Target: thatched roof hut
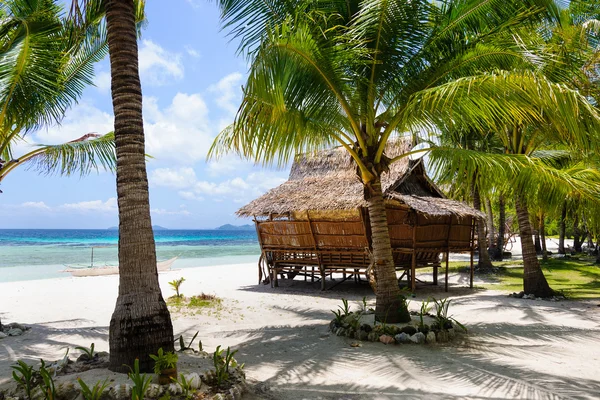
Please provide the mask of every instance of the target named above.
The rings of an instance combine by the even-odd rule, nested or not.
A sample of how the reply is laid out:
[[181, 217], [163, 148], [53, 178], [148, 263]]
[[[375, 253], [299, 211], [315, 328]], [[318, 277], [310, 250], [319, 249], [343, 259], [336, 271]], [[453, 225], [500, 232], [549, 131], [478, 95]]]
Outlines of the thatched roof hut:
[[[344, 210], [356, 210], [367, 206], [363, 193], [363, 186], [356, 172], [356, 166], [349, 154], [342, 146], [312, 154], [302, 154], [298, 156], [292, 166], [288, 181], [273, 189], [238, 210], [237, 215], [246, 217], [282, 216], [309, 210], [318, 211], [333, 211], [328, 215], [332, 217]], [[411, 162], [407, 157], [392, 164], [388, 173], [382, 175], [382, 189], [388, 204], [393, 205], [403, 204], [422, 214], [432, 216], [471, 216], [484, 219], [484, 214], [460, 202], [448, 199], [444, 195], [426, 176], [422, 161]], [[409, 145], [393, 143], [386, 153], [390, 158], [411, 150]]]
[[[267, 266], [271, 283], [277, 284], [277, 275], [286, 272], [290, 277], [301, 275], [315, 279], [315, 267], [324, 289], [326, 276], [342, 273], [345, 279], [351, 277], [360, 281], [361, 274], [369, 274], [370, 226], [363, 186], [356, 172], [356, 165], [344, 148], [338, 147], [330, 150], [297, 156], [291, 170], [289, 180], [238, 210], [238, 216], [254, 216], [262, 252], [261, 260]], [[396, 268], [409, 278], [413, 289], [416, 285], [415, 270], [420, 267], [434, 267], [434, 283], [437, 283], [437, 270], [440, 265], [439, 254], [451, 252], [473, 252], [475, 220], [486, 216], [463, 203], [445, 198], [443, 194], [427, 176], [421, 160], [413, 161], [406, 158], [392, 164], [389, 171], [381, 176], [388, 217], [388, 222]], [[387, 147], [387, 157], [394, 157], [409, 151], [410, 146], [404, 142], [396, 142]]]

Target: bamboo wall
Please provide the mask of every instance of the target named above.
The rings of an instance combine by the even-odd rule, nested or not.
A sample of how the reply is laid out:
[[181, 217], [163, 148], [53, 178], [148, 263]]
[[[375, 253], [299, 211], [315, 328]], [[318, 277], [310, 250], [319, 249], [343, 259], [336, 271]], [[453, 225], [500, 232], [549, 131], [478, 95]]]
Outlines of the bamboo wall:
[[[342, 218], [336, 218], [332, 213], [297, 213], [293, 215], [303, 220], [256, 221], [260, 245], [271, 265], [281, 264], [303, 266], [309, 265], [337, 272], [351, 272], [356, 269], [364, 270], [369, 266], [370, 226], [366, 210], [344, 213]], [[395, 264], [397, 269], [408, 269], [411, 265], [414, 252], [417, 266], [422, 267], [439, 263], [439, 253], [472, 251], [473, 218], [469, 216], [462, 217], [450, 216], [431, 217], [400, 207], [387, 207], [389, 229]]]

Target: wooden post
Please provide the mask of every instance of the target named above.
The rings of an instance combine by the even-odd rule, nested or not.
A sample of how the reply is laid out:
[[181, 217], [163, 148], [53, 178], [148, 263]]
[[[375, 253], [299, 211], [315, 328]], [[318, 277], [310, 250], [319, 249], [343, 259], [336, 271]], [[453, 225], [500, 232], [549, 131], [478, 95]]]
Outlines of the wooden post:
[[[269, 269], [270, 269], [263, 247], [262, 241], [259, 228], [259, 223], [255, 215], [253, 219], [253, 220], [255, 224], [255, 227], [259, 244], [259, 245], [261, 252], [261, 256], [267, 266], [267, 271], [269, 274]], [[258, 283], [260, 286], [262, 277], [262, 272], [260, 263], [260, 259], [259, 257], [258, 269], [259, 281]], [[272, 279], [271, 281], [271, 287], [272, 285]]]
[[414, 292], [416, 291], [416, 265], [417, 261], [416, 246], [416, 235], [418, 223], [418, 214], [415, 213], [416, 219], [415, 217], [415, 222], [413, 226], [412, 248], [411, 277], [411, 291]]
[[450, 218], [450, 222], [448, 226], [448, 231], [446, 243], [446, 254], [445, 252], [446, 260], [445, 283], [445, 290], [447, 293], [448, 289], [448, 280], [449, 260], [449, 252], [450, 248], [449, 245], [449, 241], [451, 233], [452, 221], [453, 216], [451, 214]]
[[472, 231], [471, 236], [470, 267], [470, 288], [473, 288], [474, 272], [474, 251], [475, 237], [474, 239], [475, 233], [475, 225], [476, 221], [474, 217], [470, 217], [472, 218], [471, 227]]
[[313, 246], [317, 259], [321, 277], [321, 290], [325, 290], [326, 289], [325, 280], [325, 276], [326, 278], [324, 267], [323, 267], [319, 251], [318, 250], [317, 244], [309, 214], [309, 212], [307, 209], [306, 213], [307, 219], [312, 240], [313, 240]]
[[446, 251], [446, 258], [445, 281], [445, 292], [448, 292], [448, 284], [449, 266], [449, 251]]

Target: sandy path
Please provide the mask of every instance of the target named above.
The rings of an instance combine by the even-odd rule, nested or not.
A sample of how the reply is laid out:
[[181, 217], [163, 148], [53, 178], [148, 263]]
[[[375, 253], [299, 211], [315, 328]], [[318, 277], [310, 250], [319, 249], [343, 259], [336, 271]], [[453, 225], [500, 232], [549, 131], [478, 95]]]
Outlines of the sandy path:
[[[182, 333], [190, 336], [197, 330], [208, 352], [219, 344], [239, 348], [238, 359], [246, 363], [248, 376], [255, 384], [256, 398], [277, 399], [310, 399], [481, 398], [559, 399], [600, 397], [600, 309], [596, 303], [532, 301], [508, 298], [503, 294], [491, 291], [474, 293], [465, 288], [451, 287], [450, 295], [455, 296], [450, 310], [458, 320], [469, 325], [470, 334], [463, 342], [445, 346], [387, 346], [365, 342], [361, 348], [350, 348], [348, 339], [328, 336], [326, 327], [341, 297], [350, 298], [356, 306], [363, 295], [374, 301], [368, 287], [345, 284], [331, 291], [319, 292], [316, 285], [297, 281], [275, 289], [257, 284], [255, 264], [188, 269], [161, 274], [160, 279], [164, 293], [168, 296], [172, 294], [167, 282], [182, 275], [187, 279], [182, 288], [183, 294], [214, 293], [225, 300], [219, 314], [206, 310], [197, 315], [173, 314], [176, 336]], [[34, 328], [24, 336], [0, 340], [0, 384], [8, 382], [9, 366], [17, 359], [56, 359], [62, 356], [65, 347], [95, 343], [98, 350], [107, 350], [107, 328], [116, 298], [118, 277], [92, 277], [88, 278], [68, 278], [0, 284], [0, 316], [4, 322], [16, 321], [30, 325]], [[416, 310], [418, 301], [431, 295], [442, 296], [438, 288], [419, 290], [411, 306]], [[466, 282], [466, 276], [453, 275], [452, 282]]]

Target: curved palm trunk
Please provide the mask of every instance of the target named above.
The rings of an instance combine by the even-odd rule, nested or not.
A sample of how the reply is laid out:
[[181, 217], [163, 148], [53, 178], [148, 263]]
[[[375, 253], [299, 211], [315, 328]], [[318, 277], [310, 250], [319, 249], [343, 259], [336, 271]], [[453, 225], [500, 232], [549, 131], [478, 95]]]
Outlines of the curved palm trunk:
[[382, 191], [380, 178], [378, 177], [376, 181], [371, 183], [370, 198], [367, 199], [371, 230], [372, 240], [373, 262], [374, 263], [373, 270], [375, 282], [376, 302], [376, 318], [380, 321], [384, 321], [388, 323], [406, 322], [406, 315], [410, 321], [410, 316], [406, 311], [402, 309], [402, 303], [400, 300], [401, 293], [398, 284], [393, 258], [386, 211]]
[[562, 206], [560, 219], [559, 224], [559, 237], [558, 254], [566, 254], [565, 249], [566, 224], [567, 210], [567, 205], [566, 201], [564, 201]]
[[538, 297], [548, 297], [553, 295], [553, 291], [549, 286], [540, 266], [533, 241], [532, 236], [532, 231], [529, 217], [529, 213], [525, 202], [518, 198], [515, 198], [515, 207], [517, 213], [524, 265], [524, 276], [523, 280], [524, 290], [526, 294], [533, 294]]
[[545, 215], [542, 213], [540, 216], [540, 222], [539, 226], [540, 236], [542, 251], [543, 260], [547, 260], [548, 259], [548, 255], [546, 242], [545, 225]]
[[504, 196], [503, 194], [500, 194], [499, 199], [499, 223], [498, 230], [497, 247], [496, 254], [497, 256], [496, 261], [502, 261], [504, 253], [504, 240], [506, 225], [505, 227], [506, 221], [506, 208]]
[[115, 119], [115, 130], [117, 165], [117, 189], [119, 216], [119, 289], [117, 303], [110, 322], [109, 340], [110, 352], [110, 370], [127, 373], [128, 369], [125, 365], [132, 365], [138, 357], [141, 372], [151, 372], [154, 364], [148, 355], [155, 354], [160, 347], [169, 352], [174, 350], [173, 331], [170, 315], [161, 293], [157, 275], [155, 245], [150, 216], [148, 188], [145, 160], [141, 86], [139, 80], [137, 42], [133, 0], [107, 0], [106, 5], [107, 35], [111, 66], [112, 96]]
[[[477, 224], [478, 244], [479, 259], [477, 267], [478, 271], [488, 271], [493, 269], [493, 266], [491, 262], [489, 257], [488, 248], [485, 229], [486, 229], [486, 221], [479, 219]], [[481, 201], [480, 194], [478, 188], [476, 184], [472, 184], [472, 188], [473, 205], [476, 210], [481, 211]]]
[[574, 216], [573, 227], [573, 242], [574, 240], [573, 248], [574, 246], [574, 251], [578, 253], [582, 252], [582, 248], [581, 231], [579, 225], [579, 218], [578, 211], [577, 211]]
[[541, 240], [540, 237], [540, 233], [539, 220], [537, 215], [535, 215], [533, 219], [534, 244], [537, 256], [542, 254]]

